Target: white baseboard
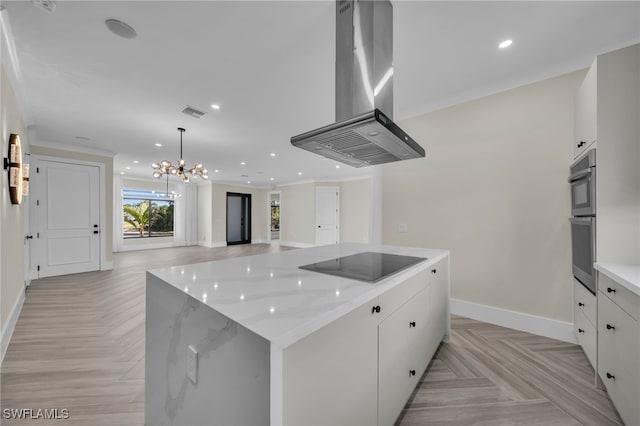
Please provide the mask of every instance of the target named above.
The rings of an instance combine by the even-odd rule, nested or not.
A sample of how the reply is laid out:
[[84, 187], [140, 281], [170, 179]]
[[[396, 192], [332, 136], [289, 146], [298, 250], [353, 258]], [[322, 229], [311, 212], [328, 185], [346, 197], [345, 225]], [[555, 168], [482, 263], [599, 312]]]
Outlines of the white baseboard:
[[197, 245], [209, 248], [227, 247], [227, 243], [225, 242], [212, 242], [202, 241], [198, 241]]
[[23, 287], [8, 317], [5, 325], [2, 330], [2, 333], [0, 346], [1, 356], [0, 360], [3, 360], [11, 338], [13, 333], [25, 299], [25, 288]]
[[573, 323], [556, 320], [494, 307], [451, 298], [450, 303], [450, 310], [452, 314], [518, 330], [571, 343], [577, 343], [574, 333]]
[[251, 242], [251, 244], [266, 244], [268, 243], [266, 239], [252, 239]]
[[281, 239], [280, 244], [281, 246], [285, 246], [297, 248], [307, 248], [314, 247], [317, 245], [309, 243], [305, 243], [286, 241], [282, 241]]

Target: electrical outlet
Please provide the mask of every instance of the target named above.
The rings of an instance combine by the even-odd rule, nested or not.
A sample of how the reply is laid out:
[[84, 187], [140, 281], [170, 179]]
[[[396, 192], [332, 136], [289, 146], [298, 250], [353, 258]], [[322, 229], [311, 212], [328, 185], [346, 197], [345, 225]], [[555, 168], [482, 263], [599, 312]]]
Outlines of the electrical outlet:
[[195, 347], [189, 344], [187, 352], [187, 372], [188, 378], [194, 383], [192, 384], [197, 384], [198, 355], [198, 353]]
[[398, 226], [398, 232], [403, 233], [407, 233], [408, 231], [408, 227], [406, 223], [399, 223]]

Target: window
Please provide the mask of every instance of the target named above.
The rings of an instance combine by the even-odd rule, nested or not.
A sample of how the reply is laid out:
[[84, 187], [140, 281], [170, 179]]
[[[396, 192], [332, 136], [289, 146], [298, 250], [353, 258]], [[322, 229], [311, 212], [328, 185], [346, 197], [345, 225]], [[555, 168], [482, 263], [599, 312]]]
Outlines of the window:
[[174, 201], [170, 195], [153, 191], [123, 189], [122, 193], [123, 201], [123, 238], [127, 239], [132, 238], [161, 237], [174, 236]]

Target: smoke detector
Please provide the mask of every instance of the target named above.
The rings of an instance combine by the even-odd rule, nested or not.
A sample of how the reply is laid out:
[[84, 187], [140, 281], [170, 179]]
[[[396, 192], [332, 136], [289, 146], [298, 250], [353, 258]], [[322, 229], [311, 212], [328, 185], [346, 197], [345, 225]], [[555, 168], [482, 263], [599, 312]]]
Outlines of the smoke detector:
[[201, 118], [206, 113], [189, 106], [186, 106], [181, 112], [194, 118]]
[[31, 0], [32, 4], [38, 8], [45, 11], [50, 13], [54, 12], [55, 8], [56, 8], [56, 4], [54, 0]]

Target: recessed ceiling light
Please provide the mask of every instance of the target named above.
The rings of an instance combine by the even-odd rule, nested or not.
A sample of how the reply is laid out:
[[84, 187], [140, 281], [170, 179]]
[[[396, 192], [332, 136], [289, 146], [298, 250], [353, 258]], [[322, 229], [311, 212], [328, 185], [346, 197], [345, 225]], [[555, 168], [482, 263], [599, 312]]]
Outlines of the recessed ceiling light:
[[134, 39], [137, 35], [136, 31], [129, 25], [119, 20], [115, 19], [105, 19], [105, 24], [110, 31], [115, 34], [121, 37], [128, 39]]
[[219, 171], [220, 170], [216, 169], [215, 168], [214, 173], [218, 173]]
[[298, 172], [298, 175], [302, 175], [302, 172]]
[[272, 177], [271, 176], [270, 181], [274, 181], [274, 178]]
[[155, 143], [155, 146], [158, 147], [162, 147], [162, 144], [160, 143]]
[[247, 181], [247, 184], [251, 184], [251, 181]]
[[134, 160], [133, 163], [135, 164], [139, 164], [139, 161], [138, 160]]
[[512, 45], [513, 41], [510, 39], [508, 39], [503, 41], [499, 44], [499, 48], [502, 49], [506, 48]]
[[220, 109], [220, 105], [216, 104], [212, 104], [211, 107], [212, 108], [218, 110]]
[[126, 173], [122, 171], [121, 170], [120, 175], [124, 175]]
[[271, 158], [272, 157], [275, 157], [277, 155], [274, 153], [270, 153]]
[[131, 167], [127, 166], [126, 169], [127, 170], [131, 170]]
[[245, 165], [247, 164], [243, 161], [244, 162], [239, 163], [244, 166]]
[[340, 168], [340, 165], [336, 165], [335, 168], [338, 169]]

